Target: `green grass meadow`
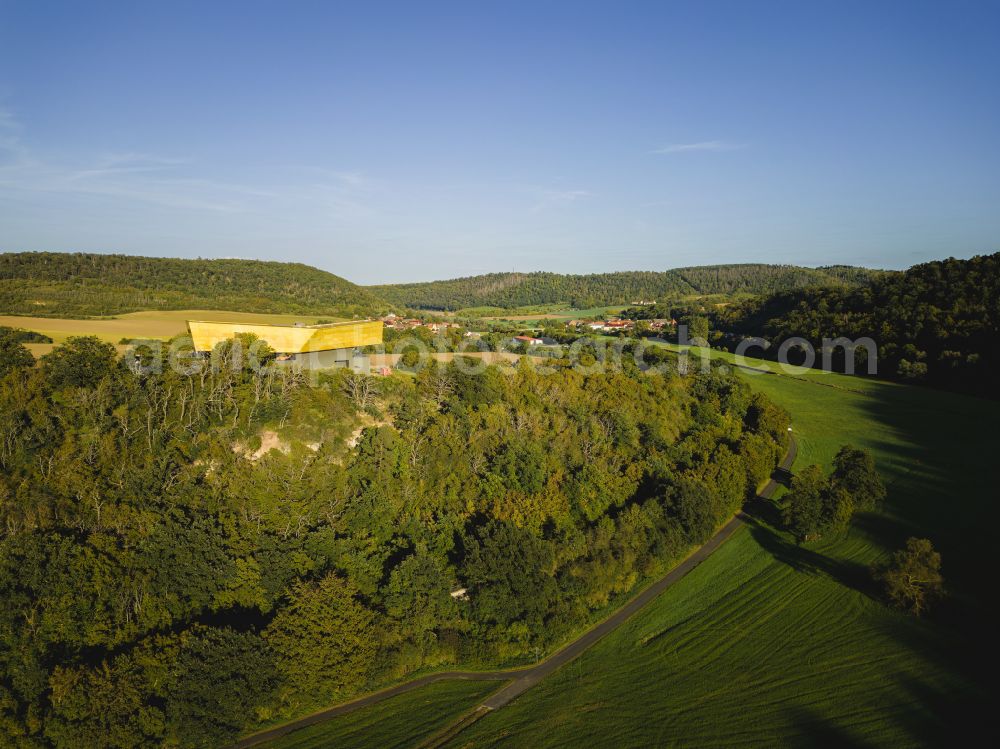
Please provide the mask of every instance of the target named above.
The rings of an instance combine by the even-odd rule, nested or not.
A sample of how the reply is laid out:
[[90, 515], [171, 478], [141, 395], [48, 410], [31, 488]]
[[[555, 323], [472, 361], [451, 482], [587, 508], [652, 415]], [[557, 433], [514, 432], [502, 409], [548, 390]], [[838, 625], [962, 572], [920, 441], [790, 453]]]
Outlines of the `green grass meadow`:
[[[750, 383], [790, 411], [799, 449], [796, 470], [815, 462], [828, 466], [840, 445], [850, 443], [871, 449], [890, 492], [882, 511], [857, 517], [848, 531], [801, 547], [776, 527], [776, 507], [770, 503], [750, 508], [758, 519], [741, 530], [716, 553], [620, 629], [505, 708], [486, 716], [452, 740], [451, 747], [525, 747], [924, 746], [957, 745], [989, 716], [987, 652], [992, 653], [992, 636], [982, 623], [996, 512], [992, 462], [999, 453], [1000, 403], [868, 379], [812, 372], [799, 377], [744, 374]], [[480, 697], [470, 684], [435, 685], [289, 736], [275, 747], [371, 747], [412, 745], [473, 706]], [[869, 565], [902, 545], [910, 534], [929, 537], [942, 554], [950, 598], [927, 618], [918, 620], [885, 607], [870, 581]]]
[[400, 695], [379, 704], [360, 709], [346, 716], [296, 731], [274, 742], [267, 744], [268, 749], [350, 749], [360, 747], [401, 748], [412, 747], [458, 717], [500, 686], [499, 682], [454, 680], [434, 683], [413, 692]]
[[[989, 642], [982, 620], [980, 581], [986, 576], [994, 512], [991, 461], [998, 452], [996, 428], [1000, 404], [946, 393], [839, 375], [789, 377], [746, 375], [753, 385], [790, 410], [800, 449], [796, 465], [829, 464], [839, 445], [849, 442], [872, 449], [890, 493], [882, 513], [859, 516], [847, 532], [800, 548], [770, 525], [773, 508], [755, 508], [762, 521], [743, 529], [719, 551], [622, 628], [506, 708], [481, 720], [453, 742], [453, 746], [675, 746], [696, 747], [793, 745], [884, 746], [944, 745], [987, 718], [987, 674], [982, 664]], [[928, 619], [917, 620], [884, 607], [869, 581], [868, 565], [915, 534], [930, 537], [942, 554], [952, 598]]]

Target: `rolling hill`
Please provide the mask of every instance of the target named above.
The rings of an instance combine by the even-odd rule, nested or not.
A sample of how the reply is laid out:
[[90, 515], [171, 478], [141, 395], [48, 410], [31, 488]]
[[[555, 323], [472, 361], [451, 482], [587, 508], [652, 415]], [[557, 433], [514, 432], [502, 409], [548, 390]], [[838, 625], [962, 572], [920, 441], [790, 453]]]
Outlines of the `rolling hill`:
[[161, 258], [83, 253], [28, 252], [0, 254], [0, 313], [60, 317], [111, 315], [143, 310], [220, 309], [275, 313], [304, 313], [347, 317], [376, 314], [389, 306], [373, 292], [330, 273], [304, 264], [232, 259], [217, 260]]
[[637, 271], [582, 275], [548, 273], [501, 273], [413, 284], [359, 286], [331, 273], [304, 264], [235, 259], [182, 259], [84, 253], [25, 252], [0, 254], [0, 314], [64, 317], [107, 316], [145, 310], [218, 309], [351, 317], [377, 314], [395, 306], [432, 310], [451, 310], [477, 306], [512, 308], [530, 305], [561, 303], [580, 308], [628, 303], [642, 299], [664, 300], [696, 295], [762, 295], [811, 287], [852, 287], [866, 285], [886, 272], [846, 266], [811, 268], [787, 265], [743, 264], [680, 268], [661, 272]]
[[819, 351], [824, 337], [845, 336], [853, 341], [871, 337], [878, 345], [878, 375], [909, 382], [965, 391], [994, 398], [1000, 329], [1000, 252], [963, 259], [952, 258], [915, 265], [903, 272], [887, 275], [864, 287], [786, 289], [770, 295], [740, 301], [716, 312], [712, 327], [737, 337], [760, 337], [772, 342], [769, 357], [775, 355], [784, 341], [806, 339]]
[[836, 286], [864, 284], [885, 272], [848, 266], [810, 268], [788, 265], [739, 264], [680, 268], [661, 272], [636, 271], [581, 275], [571, 275], [546, 272], [522, 273], [497, 273], [432, 282], [371, 286], [366, 288], [394, 303], [414, 308], [448, 310], [479, 306], [510, 308], [537, 304], [566, 303], [578, 308], [630, 303], [641, 299], [660, 300], [692, 295], [729, 294], [762, 294], [812, 286]]

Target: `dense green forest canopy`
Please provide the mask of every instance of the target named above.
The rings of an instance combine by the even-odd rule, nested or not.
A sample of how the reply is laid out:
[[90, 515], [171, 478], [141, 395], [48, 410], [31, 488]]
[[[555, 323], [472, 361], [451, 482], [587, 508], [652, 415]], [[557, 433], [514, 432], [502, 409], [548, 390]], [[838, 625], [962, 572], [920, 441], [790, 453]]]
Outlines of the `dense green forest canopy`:
[[644, 301], [660, 301], [691, 295], [727, 294], [763, 294], [785, 289], [816, 285], [839, 286], [865, 284], [884, 272], [846, 266], [832, 266], [815, 269], [788, 265], [739, 264], [681, 268], [662, 272], [638, 271], [583, 275], [568, 275], [544, 272], [528, 273], [496, 273], [472, 277], [422, 283], [370, 286], [372, 291], [397, 304], [415, 308], [449, 310], [481, 306], [508, 308], [542, 304], [565, 303], [579, 309]]
[[580, 309], [649, 300], [673, 300], [692, 295], [727, 295], [760, 294], [812, 285], [852, 286], [867, 283], [884, 272], [846, 266], [818, 268], [756, 264], [692, 267], [660, 272], [641, 271], [584, 275], [567, 275], [551, 273], [505, 273], [425, 283], [361, 287], [332, 274], [303, 264], [233, 259], [218, 260], [162, 258], [86, 253], [0, 253], [0, 314], [73, 317], [113, 315], [143, 310], [172, 309], [227, 309], [275, 313], [303, 313], [338, 316], [369, 316], [404, 307], [420, 309], [449, 310], [486, 305], [505, 309], [531, 305], [560, 303]]
[[369, 291], [335, 275], [303, 264], [233, 259], [212, 260], [144, 257], [106, 254], [29, 252], [0, 254], [0, 313], [51, 316], [97, 316], [158, 309], [223, 309], [278, 313], [303, 313], [338, 316], [373, 315], [389, 307]]
[[[0, 735], [18, 747], [219, 746], [263, 721], [293, 715], [435, 666], [523, 663], [557, 644], [646, 577], [665, 569], [730, 517], [766, 478], [786, 447], [788, 416], [734, 375], [718, 370], [681, 375], [667, 355], [660, 371], [641, 371], [627, 355], [620, 367], [586, 375], [555, 362], [553, 373], [542, 375], [528, 363], [469, 372], [474, 363], [434, 365], [414, 375], [375, 379], [340, 371], [310, 381], [293, 368], [245, 366], [233, 341], [220, 344], [211, 363], [176, 372], [155, 348], [117, 359], [114, 348], [94, 338], [75, 338], [57, 347], [37, 365], [21, 344], [7, 340], [14, 364], [0, 377], [0, 668]], [[259, 448], [266, 435], [283, 443], [266, 454]]]
[[878, 375], [994, 396], [1000, 352], [1000, 252], [964, 260], [950, 259], [917, 265], [902, 273], [875, 278], [871, 284], [854, 287], [816, 287], [781, 292], [767, 297], [740, 302], [717, 312], [713, 324], [718, 330], [741, 336], [759, 336], [771, 342], [771, 353], [784, 341], [794, 337], [805, 338], [819, 351], [823, 339], [871, 337], [878, 346]]

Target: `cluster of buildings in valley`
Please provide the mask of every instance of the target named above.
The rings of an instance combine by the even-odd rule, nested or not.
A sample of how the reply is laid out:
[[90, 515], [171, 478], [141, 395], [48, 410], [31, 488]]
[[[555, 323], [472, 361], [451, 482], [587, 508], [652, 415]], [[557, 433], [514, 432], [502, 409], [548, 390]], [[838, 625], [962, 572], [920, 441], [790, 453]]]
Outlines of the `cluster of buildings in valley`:
[[672, 318], [670, 319], [655, 319], [649, 320], [649, 329], [653, 331], [674, 330], [677, 326], [677, 320]]
[[[383, 343], [383, 329], [401, 331], [423, 328], [436, 335], [463, 326], [453, 322], [430, 322], [390, 314], [380, 319], [306, 325], [298, 322], [290, 325], [254, 323], [187, 321], [195, 351], [204, 354], [211, 352], [218, 344], [241, 334], [251, 334], [268, 345], [277, 354], [276, 361], [281, 364], [296, 364], [308, 369], [349, 368], [353, 371], [367, 373], [371, 371], [370, 359], [363, 349]], [[582, 332], [627, 332], [636, 329], [636, 320], [614, 318], [602, 321], [572, 320], [566, 323], [567, 328]], [[521, 333], [510, 340], [513, 345], [557, 345], [555, 340]], [[676, 328], [677, 322], [673, 319], [654, 319], [646, 321], [651, 332]], [[479, 333], [466, 332], [467, 336], [479, 337]]]
[[408, 330], [421, 327], [425, 328], [436, 334], [441, 333], [451, 328], [457, 328], [461, 327], [458, 323], [440, 322], [428, 322], [415, 318], [403, 318], [398, 316], [391, 312], [390, 314], [380, 319], [385, 328], [396, 330]]
[[[585, 330], [596, 332], [612, 333], [635, 330], [637, 320], [613, 318], [609, 320], [599, 321], [572, 320], [566, 323], [566, 327], [576, 331]], [[647, 321], [649, 330], [654, 331], [670, 330], [676, 328], [677, 321], [673, 319], [652, 319]]]

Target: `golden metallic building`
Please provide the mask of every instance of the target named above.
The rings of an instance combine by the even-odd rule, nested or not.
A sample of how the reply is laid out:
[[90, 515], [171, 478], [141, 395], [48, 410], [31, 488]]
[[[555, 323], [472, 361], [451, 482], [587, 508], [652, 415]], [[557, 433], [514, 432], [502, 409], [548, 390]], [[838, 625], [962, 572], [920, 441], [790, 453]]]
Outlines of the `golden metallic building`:
[[279, 354], [279, 360], [288, 363], [298, 363], [307, 368], [350, 367], [358, 371], [368, 371], [368, 358], [357, 350], [363, 347], [382, 343], [383, 322], [377, 321], [357, 321], [311, 325], [283, 325], [227, 322], [187, 321], [195, 350], [199, 352], [210, 352], [218, 343], [233, 338], [236, 334], [250, 333], [264, 341]]

